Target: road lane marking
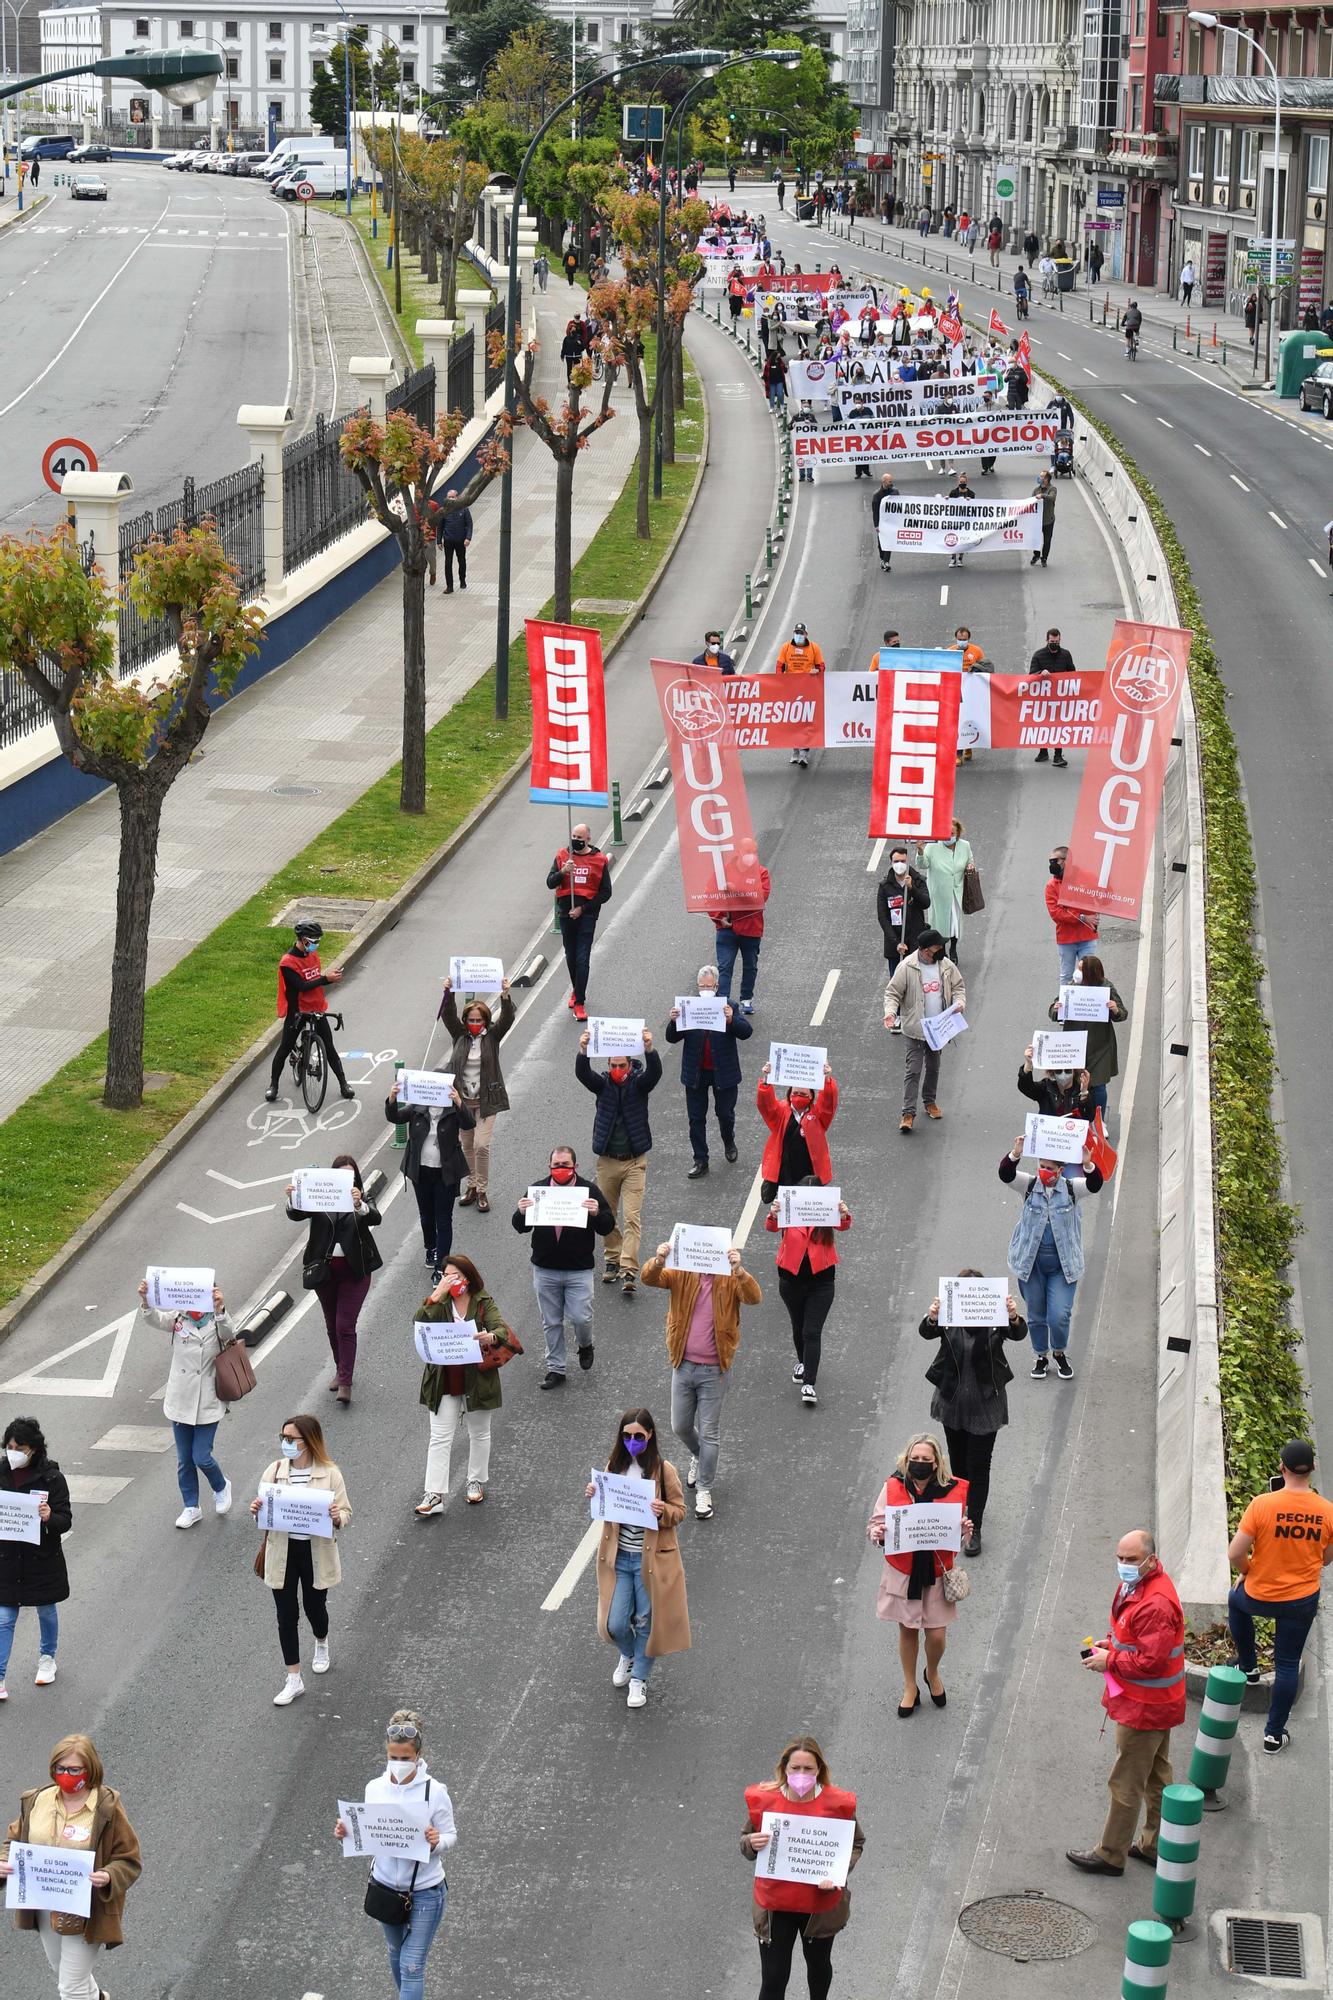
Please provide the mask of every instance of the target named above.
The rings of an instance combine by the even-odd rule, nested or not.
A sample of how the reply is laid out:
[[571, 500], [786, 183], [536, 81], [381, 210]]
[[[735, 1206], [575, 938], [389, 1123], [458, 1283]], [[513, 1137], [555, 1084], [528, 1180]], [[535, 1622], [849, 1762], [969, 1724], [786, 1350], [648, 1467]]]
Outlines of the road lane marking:
[[1245, 481], [1232, 472], [1229, 477], [1241, 490], [1248, 493], [1251, 490]]
[[1196, 441], [1191, 441], [1194, 449], [1203, 455], [1211, 458], [1212, 454], [1208, 449], [1204, 447]]
[[582, 1574], [594, 1556], [603, 1523], [593, 1519], [541, 1605], [543, 1611], [555, 1610], [561, 1607], [572, 1594]]
[[1269, 517], [1283, 532], [1287, 531], [1288, 525], [1273, 509], [1268, 510]]
[[1323, 573], [1323, 566], [1316, 558], [1306, 558], [1317, 574], [1322, 577]]
[[[88, 1335], [45, 1359], [29, 1370], [0, 1384], [0, 1393], [88, 1398], [111, 1398], [115, 1393], [138, 1313], [137, 1308], [120, 1316]], [[108, 1339], [112, 1341], [111, 1351], [101, 1374], [93, 1377], [52, 1376], [49, 1372], [61, 1362]]]
[[835, 968], [829, 972], [813, 1013], [811, 1017], [810, 1026], [815, 1027], [821, 1026], [825, 1020], [827, 1009], [840, 976], [840, 969]]
[[949, 588], [948, 583], [941, 585], [940, 598], [939, 602], [941, 606], [947, 605], [949, 592]]
[[762, 1166], [756, 1172], [733, 1237], [733, 1247], [743, 1250], [759, 1206], [762, 1182]]
[[1165, 428], [1174, 429], [1174, 425], [1164, 418], [1158, 416], [1154, 419]]
[[1101, 379], [1097, 376], [1096, 372], [1084, 366], [1081, 371], [1093, 379]]
[[1137, 399], [1129, 395], [1125, 392], [1120, 392], [1123, 400], [1135, 405], [1137, 404]]
[[887, 842], [887, 836], [877, 839], [872, 849], [870, 857], [866, 865], [866, 872], [875, 873], [882, 859]]
[[1058, 357], [1067, 361], [1072, 361], [1072, 357], [1063, 351], [1057, 350]]

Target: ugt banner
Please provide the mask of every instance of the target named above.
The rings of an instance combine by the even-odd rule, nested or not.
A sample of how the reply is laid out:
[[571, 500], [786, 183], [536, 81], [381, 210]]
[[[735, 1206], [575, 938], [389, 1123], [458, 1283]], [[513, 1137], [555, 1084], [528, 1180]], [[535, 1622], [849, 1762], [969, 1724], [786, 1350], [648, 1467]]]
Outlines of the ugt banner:
[[961, 675], [922, 670], [888, 671], [879, 670], [869, 834], [872, 839], [888, 836], [926, 840], [946, 837], [950, 830], [953, 807]]
[[528, 619], [526, 629], [533, 725], [530, 783], [530, 801], [596, 807], [609, 805], [609, 791], [601, 633], [595, 629]]
[[1172, 733], [1193, 636], [1191, 630], [1117, 620], [1113, 633], [1102, 690], [1102, 724], [1087, 759], [1064, 876], [1064, 898], [1072, 907], [1127, 918], [1138, 916], [1171, 745]]
[[[734, 887], [755, 849], [741, 760], [730, 713], [719, 684], [725, 679], [717, 670], [655, 659], [651, 664], [671, 760], [686, 910], [703, 913], [735, 902]], [[819, 741], [814, 730], [806, 741]]]
[[1010, 501], [896, 496], [881, 500], [878, 525], [880, 548], [893, 553], [949, 553], [984, 549], [1035, 550], [1041, 545], [1041, 503], [1036, 497]]
[[793, 454], [800, 469], [847, 464], [896, 464], [935, 459], [981, 456], [1051, 455], [1059, 432], [1058, 420], [1042, 413], [1034, 416], [989, 414], [970, 419], [937, 419], [903, 425], [792, 434]]

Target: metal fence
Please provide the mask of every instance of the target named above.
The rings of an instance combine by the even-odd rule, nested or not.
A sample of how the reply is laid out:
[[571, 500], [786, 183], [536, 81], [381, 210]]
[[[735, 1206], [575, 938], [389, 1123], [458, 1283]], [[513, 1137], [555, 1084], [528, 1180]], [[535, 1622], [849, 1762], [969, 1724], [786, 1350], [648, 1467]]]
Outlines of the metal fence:
[[448, 410], [458, 412], [468, 420], [474, 415], [474, 359], [475, 335], [469, 330], [452, 340], [449, 350], [447, 384]]
[[286, 575], [368, 519], [368, 498], [357, 477], [344, 466], [339, 447], [345, 419], [329, 424], [320, 415], [313, 431], [283, 446], [283, 501], [284, 505], [283, 570]]
[[213, 521], [227, 559], [237, 567], [240, 594], [247, 598], [260, 594], [264, 586], [263, 525], [263, 466], [259, 461], [202, 488], [187, 477], [180, 498], [156, 510], [151, 510], [120, 524], [118, 578], [123, 596], [119, 619], [119, 660], [122, 677], [155, 656], [170, 649], [175, 639], [167, 619], [144, 619], [131, 601], [128, 588], [136, 557], [156, 537], [169, 538], [178, 527], [192, 528], [207, 520]]
[[391, 413], [397, 410], [404, 410], [427, 430], [434, 430], [436, 403], [436, 373], [434, 363], [430, 361], [421, 369], [410, 374], [386, 396], [386, 411]]

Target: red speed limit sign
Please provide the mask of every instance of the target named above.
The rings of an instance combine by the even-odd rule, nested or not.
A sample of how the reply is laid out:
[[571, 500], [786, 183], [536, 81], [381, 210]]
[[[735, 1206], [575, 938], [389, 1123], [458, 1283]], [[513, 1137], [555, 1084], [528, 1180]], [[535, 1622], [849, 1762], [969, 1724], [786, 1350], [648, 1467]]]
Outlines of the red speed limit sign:
[[298, 184], [296, 191], [297, 198], [306, 203], [315, 197], [315, 187], [307, 181]]
[[98, 470], [98, 460], [90, 447], [77, 438], [65, 437], [53, 441], [47, 448], [42, 459], [42, 474], [45, 482], [53, 491], [60, 493], [64, 476], [72, 472], [93, 471]]

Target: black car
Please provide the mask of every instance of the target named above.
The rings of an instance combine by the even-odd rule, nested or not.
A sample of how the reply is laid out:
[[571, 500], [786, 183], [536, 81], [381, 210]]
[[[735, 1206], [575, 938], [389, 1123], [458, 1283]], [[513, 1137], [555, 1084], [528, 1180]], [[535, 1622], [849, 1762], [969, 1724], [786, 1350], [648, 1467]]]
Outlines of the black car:
[[76, 146], [67, 156], [72, 163], [110, 163], [113, 157], [111, 148], [105, 144], [94, 143]]
[[1300, 384], [1299, 401], [1302, 410], [1320, 410], [1326, 419], [1333, 419], [1333, 361], [1324, 361]]

